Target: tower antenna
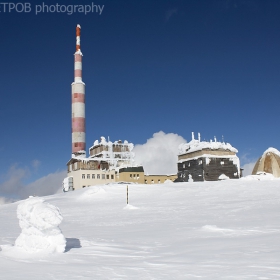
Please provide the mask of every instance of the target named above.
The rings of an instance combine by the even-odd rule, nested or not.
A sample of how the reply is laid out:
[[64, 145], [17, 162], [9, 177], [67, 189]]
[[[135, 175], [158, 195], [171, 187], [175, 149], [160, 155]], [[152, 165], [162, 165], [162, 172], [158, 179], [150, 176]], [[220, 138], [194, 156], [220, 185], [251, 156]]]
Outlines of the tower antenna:
[[76, 27], [76, 51], [74, 55], [74, 81], [72, 84], [72, 155], [85, 157], [86, 155], [85, 148], [86, 150], [85, 133], [85, 85], [82, 80], [82, 53], [80, 47], [81, 26], [78, 24]]

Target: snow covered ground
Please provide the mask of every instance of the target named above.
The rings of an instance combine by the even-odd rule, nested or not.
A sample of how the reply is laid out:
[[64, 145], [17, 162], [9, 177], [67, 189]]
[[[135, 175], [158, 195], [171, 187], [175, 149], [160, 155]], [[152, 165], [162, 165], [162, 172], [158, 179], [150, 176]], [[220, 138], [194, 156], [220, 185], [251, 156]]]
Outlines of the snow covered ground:
[[113, 185], [90, 187], [82, 190], [45, 197], [45, 201], [59, 208], [63, 218], [60, 228], [67, 241], [65, 253], [46, 254], [38, 253], [24, 253], [13, 246], [21, 231], [17, 217], [17, 207], [19, 202], [0, 206], [0, 244], [2, 248], [0, 255], [0, 279], [6, 279], [127, 279], [280, 279], [280, 180], [251, 180], [230, 180], [217, 182], [191, 183], [170, 183], [158, 185], [129, 185], [129, 206], [126, 205], [126, 185]]

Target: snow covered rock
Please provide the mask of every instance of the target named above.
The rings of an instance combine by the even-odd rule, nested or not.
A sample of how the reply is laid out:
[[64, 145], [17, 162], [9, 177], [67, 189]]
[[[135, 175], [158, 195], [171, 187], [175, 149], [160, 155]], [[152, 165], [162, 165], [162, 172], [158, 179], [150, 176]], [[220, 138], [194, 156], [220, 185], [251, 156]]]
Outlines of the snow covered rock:
[[60, 253], [64, 252], [66, 244], [66, 240], [58, 226], [61, 222], [63, 218], [61, 214], [59, 209], [55, 206], [45, 202], [42, 198], [31, 197], [18, 205], [17, 212], [17, 216], [19, 220], [19, 224], [22, 230], [21, 234], [18, 237], [15, 242], [15, 246], [21, 248], [30, 253], [36, 252], [51, 253]]

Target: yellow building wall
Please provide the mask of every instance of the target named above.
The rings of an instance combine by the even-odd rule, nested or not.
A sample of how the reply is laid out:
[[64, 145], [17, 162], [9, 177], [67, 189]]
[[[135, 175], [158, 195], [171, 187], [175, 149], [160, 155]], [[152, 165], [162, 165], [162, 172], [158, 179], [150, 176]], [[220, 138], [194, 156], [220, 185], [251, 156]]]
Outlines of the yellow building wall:
[[92, 170], [76, 170], [74, 171], [68, 172], [68, 177], [73, 177], [73, 186], [74, 190], [80, 189], [85, 187], [97, 185], [110, 183], [115, 182], [116, 178], [115, 172], [113, 171]]
[[116, 175], [116, 182], [129, 182], [141, 184], [144, 184], [144, 172], [123, 172]]
[[129, 182], [139, 184], [156, 184], [163, 183], [167, 180], [173, 181], [177, 178], [177, 174], [169, 175], [144, 175], [143, 167], [131, 167], [120, 169], [120, 173], [113, 170], [107, 170], [97, 169], [96, 162], [92, 161], [84, 161], [86, 162], [78, 161], [73, 163], [69, 162], [68, 165], [68, 177], [73, 177], [73, 186], [74, 190], [96, 185], [100, 185], [105, 184], [117, 182]]
[[172, 174], [174, 175], [144, 175], [144, 183], [147, 184], [156, 184], [163, 183], [167, 180], [171, 180], [173, 182], [176, 178], [177, 180], [177, 174]]

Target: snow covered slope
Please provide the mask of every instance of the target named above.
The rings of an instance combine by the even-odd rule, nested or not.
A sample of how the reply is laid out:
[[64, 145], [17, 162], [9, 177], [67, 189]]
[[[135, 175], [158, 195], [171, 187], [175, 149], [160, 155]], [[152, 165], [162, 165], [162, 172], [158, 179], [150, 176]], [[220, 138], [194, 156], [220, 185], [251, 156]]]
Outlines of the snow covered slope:
[[21, 232], [16, 215], [17, 203], [0, 206], [0, 244], [2, 248], [0, 256], [1, 279], [121, 279], [280, 279], [280, 180], [262, 181], [228, 180], [219, 182], [184, 183], [153, 185], [129, 185], [129, 200], [130, 206], [126, 207], [126, 185], [113, 185], [92, 187], [77, 191], [46, 197], [45, 200], [59, 208], [64, 218], [60, 228], [67, 241], [66, 252], [54, 254], [29, 254], [15, 251], [13, 244]]

